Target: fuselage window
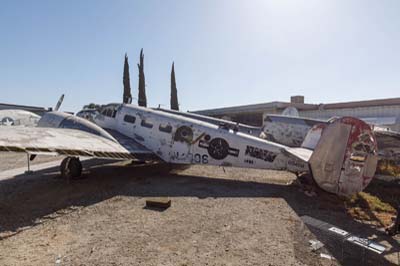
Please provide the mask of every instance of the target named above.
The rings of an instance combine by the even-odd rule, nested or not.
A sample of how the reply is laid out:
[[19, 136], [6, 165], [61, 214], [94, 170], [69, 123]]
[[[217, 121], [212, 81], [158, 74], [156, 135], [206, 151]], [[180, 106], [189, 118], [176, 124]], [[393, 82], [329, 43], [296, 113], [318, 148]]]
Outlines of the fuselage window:
[[124, 117], [124, 121], [130, 123], [135, 123], [136, 119], [136, 117], [134, 116], [129, 115], [125, 115]]
[[159, 131], [167, 133], [171, 133], [172, 131], [172, 126], [170, 125], [164, 125], [166, 126], [160, 125], [159, 127]]
[[153, 126], [153, 124], [146, 121], [147, 120], [142, 120], [141, 122], [141, 126], [148, 128], [152, 128]]

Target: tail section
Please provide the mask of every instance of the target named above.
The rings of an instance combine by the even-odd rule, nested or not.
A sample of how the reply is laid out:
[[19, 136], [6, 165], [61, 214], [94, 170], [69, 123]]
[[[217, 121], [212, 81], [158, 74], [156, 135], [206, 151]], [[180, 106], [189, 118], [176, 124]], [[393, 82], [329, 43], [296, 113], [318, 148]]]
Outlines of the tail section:
[[361, 191], [367, 186], [374, 176], [377, 164], [377, 142], [373, 133], [369, 125], [358, 119], [350, 117], [342, 117], [333, 120], [322, 128], [314, 128], [310, 130], [307, 146], [314, 146], [314, 151], [311, 156], [309, 162], [313, 177], [318, 186], [329, 192], [344, 196], [348, 196]]

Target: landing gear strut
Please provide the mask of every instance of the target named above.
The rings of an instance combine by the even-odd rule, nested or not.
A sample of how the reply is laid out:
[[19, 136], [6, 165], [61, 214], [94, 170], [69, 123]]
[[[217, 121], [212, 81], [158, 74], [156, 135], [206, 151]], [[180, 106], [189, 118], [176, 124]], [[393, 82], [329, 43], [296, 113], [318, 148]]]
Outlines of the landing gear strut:
[[397, 210], [397, 214], [395, 218], [393, 223], [388, 227], [386, 229], [387, 234], [392, 236], [396, 235], [400, 233], [400, 205], [399, 205]]
[[61, 177], [66, 179], [68, 182], [72, 179], [75, 179], [81, 176], [82, 170], [82, 165], [78, 157], [66, 157], [62, 162], [60, 167]]

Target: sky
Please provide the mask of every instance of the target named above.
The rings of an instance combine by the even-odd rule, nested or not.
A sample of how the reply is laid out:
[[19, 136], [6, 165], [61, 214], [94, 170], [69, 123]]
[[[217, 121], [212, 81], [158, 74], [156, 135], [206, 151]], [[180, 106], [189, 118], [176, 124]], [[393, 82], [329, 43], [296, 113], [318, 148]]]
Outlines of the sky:
[[307, 103], [323, 103], [397, 97], [400, 80], [400, 0], [369, 1], [331, 0], [200, 0], [148, 0], [144, 1], [60, 0], [42, 1], [0, 0], [0, 102], [50, 107], [55, 105], [61, 94], [66, 94], [61, 110], [77, 112], [84, 105], [92, 102], [103, 104], [122, 101], [123, 85], [122, 81], [124, 54], [128, 53], [133, 102], [137, 102], [138, 72], [137, 64], [141, 47], [144, 49], [144, 65], [148, 106], [168, 108], [170, 99], [170, 77], [171, 65], [174, 60], [180, 109], [184, 111], [276, 101], [289, 101], [291, 95], [304, 95]]

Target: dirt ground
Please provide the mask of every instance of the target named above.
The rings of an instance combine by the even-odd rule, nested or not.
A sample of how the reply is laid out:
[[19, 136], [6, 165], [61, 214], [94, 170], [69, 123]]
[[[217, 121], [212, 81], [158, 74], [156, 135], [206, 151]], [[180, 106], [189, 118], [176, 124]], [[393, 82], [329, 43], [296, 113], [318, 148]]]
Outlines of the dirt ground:
[[[296, 185], [290, 184], [296, 177], [286, 172], [250, 170], [246, 169], [193, 166], [184, 170], [170, 172], [166, 165], [125, 165], [117, 164], [94, 166], [84, 173], [84, 178], [68, 184], [58, 178], [58, 167], [38, 172], [33, 176], [20, 176], [0, 181], [0, 265], [218, 265], [341, 265], [336, 261], [320, 258], [320, 252], [310, 252], [308, 240], [316, 238], [302, 224], [300, 217], [306, 215], [322, 220], [364, 237], [369, 237], [389, 247], [382, 265], [395, 265], [398, 249], [396, 241], [381, 232], [382, 225], [372, 220], [367, 222], [354, 219], [343, 201], [332, 195], [317, 191], [318, 196], [309, 197]], [[145, 208], [145, 200], [154, 197], [168, 198], [172, 200], [172, 206], [164, 211]], [[10, 169], [10, 162], [17, 162], [12, 167], [21, 167], [26, 162], [21, 156], [1, 157], [0, 170]]]

